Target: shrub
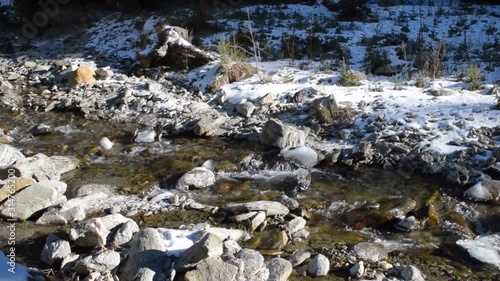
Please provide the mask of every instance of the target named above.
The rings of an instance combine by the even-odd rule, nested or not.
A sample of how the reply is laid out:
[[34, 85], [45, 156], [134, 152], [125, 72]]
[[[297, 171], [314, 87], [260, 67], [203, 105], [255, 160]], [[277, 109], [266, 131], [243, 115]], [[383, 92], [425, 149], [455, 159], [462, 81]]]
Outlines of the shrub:
[[360, 86], [361, 84], [361, 79], [360, 74], [356, 72], [351, 70], [347, 65], [345, 61], [344, 60], [342, 65], [343, 69], [342, 75], [339, 81], [338, 80], [338, 85], [346, 87]]
[[470, 91], [474, 91], [479, 90], [484, 88], [484, 86], [481, 79], [481, 72], [478, 66], [473, 64], [471, 64], [468, 69], [468, 75], [470, 78], [470, 82], [469, 89]]

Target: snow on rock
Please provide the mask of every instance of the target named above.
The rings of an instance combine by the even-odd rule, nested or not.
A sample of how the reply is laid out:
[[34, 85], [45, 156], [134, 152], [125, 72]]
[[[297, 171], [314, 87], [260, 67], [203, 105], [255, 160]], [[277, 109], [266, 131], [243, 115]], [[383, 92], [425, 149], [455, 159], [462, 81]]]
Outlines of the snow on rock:
[[492, 202], [498, 204], [500, 203], [500, 181], [496, 180], [485, 180], [477, 183], [468, 189], [464, 192], [464, 196], [473, 200], [478, 201], [485, 201]]
[[471, 256], [479, 261], [493, 265], [500, 269], [500, 234], [494, 234], [485, 236], [481, 236], [474, 239], [465, 239], [459, 240], [455, 243], [468, 251]]
[[286, 148], [282, 149], [280, 153], [286, 161], [288, 160], [293, 162], [300, 166], [307, 168], [311, 168], [315, 166], [318, 162], [318, 154], [311, 148], [304, 146], [300, 146], [292, 149]]

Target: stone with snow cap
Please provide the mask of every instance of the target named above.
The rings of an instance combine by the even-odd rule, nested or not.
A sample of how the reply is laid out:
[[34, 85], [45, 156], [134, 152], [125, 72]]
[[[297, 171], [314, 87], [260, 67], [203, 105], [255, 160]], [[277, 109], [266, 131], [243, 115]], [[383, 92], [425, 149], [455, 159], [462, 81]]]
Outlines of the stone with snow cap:
[[481, 262], [492, 265], [496, 267], [500, 270], [500, 234], [494, 234], [476, 237], [475, 239], [467, 239], [457, 240], [456, 244], [468, 251], [469, 255], [473, 258]]
[[215, 182], [215, 175], [213, 171], [215, 167], [215, 163], [213, 162], [207, 161], [200, 167], [195, 168], [186, 173], [177, 181], [176, 185], [176, 189], [181, 190], [186, 190], [190, 187], [199, 188], [204, 188], [213, 185]]
[[475, 201], [482, 201], [489, 202], [495, 204], [500, 204], [500, 180], [484, 180], [477, 183], [468, 189], [464, 192], [464, 196], [471, 199]]
[[285, 160], [288, 160], [302, 167], [307, 168], [311, 168], [318, 164], [318, 155], [314, 149], [304, 146], [299, 146], [294, 148], [284, 148], [279, 152]]

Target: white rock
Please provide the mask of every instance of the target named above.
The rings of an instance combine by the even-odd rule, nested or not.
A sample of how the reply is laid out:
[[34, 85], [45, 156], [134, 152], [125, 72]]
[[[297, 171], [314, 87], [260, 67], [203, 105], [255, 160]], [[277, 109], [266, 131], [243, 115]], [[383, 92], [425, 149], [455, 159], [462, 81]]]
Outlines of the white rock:
[[286, 148], [282, 149], [280, 153], [285, 160], [291, 161], [300, 166], [307, 168], [311, 168], [318, 164], [318, 156], [316, 152], [312, 149], [304, 146], [300, 146], [295, 148], [291, 149]]
[[0, 144], [0, 167], [4, 167], [9, 166], [13, 164], [17, 161], [25, 158], [25, 156], [16, 148], [12, 146], [4, 144]]
[[49, 234], [48, 236], [40, 257], [41, 260], [50, 266], [53, 266], [55, 262], [62, 261], [67, 256], [71, 253], [71, 248], [69, 242], [61, 239], [55, 235]]
[[145, 143], [154, 142], [156, 136], [156, 132], [153, 130], [145, 130], [147, 131], [142, 131], [138, 132], [135, 138], [135, 142], [140, 143]]
[[315, 277], [322, 276], [327, 276], [330, 267], [330, 263], [328, 259], [328, 258], [321, 254], [319, 254], [313, 259], [312, 259], [309, 265], [307, 272], [311, 275]]
[[104, 137], [100, 140], [99, 145], [102, 150], [111, 150], [114, 145], [114, 143], [110, 141], [107, 137]]

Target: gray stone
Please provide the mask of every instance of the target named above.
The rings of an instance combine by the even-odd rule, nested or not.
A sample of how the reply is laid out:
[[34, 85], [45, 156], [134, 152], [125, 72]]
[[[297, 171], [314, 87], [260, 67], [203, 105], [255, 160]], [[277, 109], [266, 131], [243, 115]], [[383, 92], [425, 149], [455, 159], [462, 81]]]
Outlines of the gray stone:
[[100, 68], [96, 70], [95, 71], [96, 75], [104, 79], [110, 79], [114, 74], [115, 73], [111, 70], [107, 68]]
[[[14, 163], [18, 161], [26, 158], [18, 149], [12, 146], [5, 144], [0, 144], [0, 168], [13, 165]], [[6, 178], [7, 177], [2, 177], [2, 179]]]
[[449, 96], [454, 94], [454, 92], [450, 90], [444, 89], [432, 89], [428, 91], [430, 92], [429, 93], [434, 96]]
[[245, 102], [243, 103], [237, 104], [236, 107], [237, 112], [244, 117], [250, 117], [256, 108], [254, 104], [250, 102]]
[[46, 124], [40, 123], [31, 130], [31, 133], [35, 136], [47, 135], [53, 133], [54, 129]]
[[217, 136], [222, 134], [224, 132], [220, 128], [222, 125], [226, 123], [229, 119], [228, 117], [220, 115], [216, 116], [213, 116], [203, 117], [199, 120], [197, 122], [194, 126], [194, 134], [197, 136]]
[[33, 61], [25, 61], [24, 63], [24, 67], [29, 68], [33, 68], [37, 66], [37, 63]]
[[278, 202], [268, 201], [253, 201], [255, 202], [241, 203], [234, 203], [226, 205], [224, 209], [236, 214], [248, 212], [253, 211], [265, 211], [267, 216], [287, 215], [289, 213], [289, 209], [282, 204]]
[[101, 192], [105, 193], [109, 196], [111, 196], [115, 195], [114, 189], [115, 191], [116, 187], [115, 186], [102, 184], [85, 184], [78, 188], [75, 195], [77, 197], [82, 197], [90, 195], [94, 193]]
[[264, 258], [258, 251], [250, 249], [244, 249], [239, 252], [238, 252], [236, 256], [237, 258], [242, 260], [243, 262], [244, 267], [243, 274], [244, 280], [252, 280], [252, 276], [253, 277], [261, 270], [264, 265]]
[[11, 72], [7, 78], [8, 81], [14, 81], [20, 78], [22, 76], [18, 73], [14, 72], [12, 74]]
[[234, 255], [243, 249], [241, 247], [235, 240], [229, 239], [227, 241], [226, 239], [223, 243], [224, 254], [233, 255]]
[[318, 161], [318, 155], [315, 150], [304, 146], [300, 146], [292, 149], [283, 148], [280, 153], [284, 159], [292, 162], [296, 164], [301, 167], [307, 168], [311, 168], [317, 165]]
[[300, 205], [298, 201], [292, 198], [291, 198], [284, 194], [282, 194], [277, 198], [276, 197], [275, 201], [279, 202], [288, 208], [288, 209], [293, 210], [297, 209]]
[[390, 277], [394, 277], [399, 279], [397, 280], [410, 281], [425, 281], [425, 279], [422, 275], [422, 274], [418, 268], [412, 265], [408, 266], [401, 266], [395, 267], [390, 269], [387, 274]]
[[206, 233], [197, 241], [189, 248], [180, 255], [176, 263], [175, 268], [179, 272], [188, 270], [195, 267], [203, 261], [209, 258], [218, 257], [223, 254], [223, 250], [222, 241], [217, 235]]
[[190, 187], [199, 188], [203, 188], [211, 186], [215, 183], [215, 176], [214, 172], [204, 167], [198, 167], [193, 169], [185, 174], [177, 181], [176, 185], [176, 189], [181, 190], [186, 190]]
[[62, 203], [66, 201], [66, 197], [63, 195], [66, 191], [67, 186], [64, 182], [44, 180], [27, 187], [13, 196], [15, 204], [13, 208], [7, 200], [3, 205], [3, 208], [0, 213], [4, 217], [25, 220], [32, 216], [35, 213], [53, 205]]
[[321, 254], [319, 254], [314, 258], [313, 258], [309, 264], [308, 270], [307, 271], [310, 275], [315, 277], [322, 276], [327, 276], [328, 272], [330, 268], [330, 263], [328, 259], [328, 258]]
[[97, 254], [88, 256], [82, 259], [78, 260], [74, 269], [76, 273], [83, 274], [89, 274], [92, 272], [97, 272], [102, 273], [111, 271], [119, 265], [121, 260], [119, 253], [112, 250], [107, 250]]
[[75, 227], [70, 229], [69, 232], [70, 239], [80, 246], [87, 247], [94, 247], [107, 245], [111, 243], [114, 235], [121, 225], [132, 220], [127, 218], [120, 214], [113, 214], [103, 217], [90, 219], [86, 221], [81, 223]]
[[357, 258], [361, 260], [372, 262], [377, 262], [386, 259], [388, 259], [388, 253], [384, 246], [383, 245], [378, 243], [373, 243], [363, 242], [357, 244], [353, 247], [353, 251], [355, 252]]
[[150, 228], [145, 228], [136, 233], [130, 244], [129, 257], [119, 280], [128, 281], [155, 281], [164, 280], [163, 273], [167, 259], [166, 250], [166, 246], [160, 234], [156, 229]]
[[35, 72], [45, 72], [50, 70], [52, 66], [50, 65], [36, 65], [36, 67], [34, 69]]
[[266, 265], [269, 270], [269, 277], [266, 281], [286, 281], [292, 272], [293, 268], [291, 263], [288, 261], [284, 259], [280, 258], [273, 258], [267, 261], [266, 260]]
[[308, 132], [303, 131], [298, 129], [291, 126], [286, 125], [278, 119], [271, 119], [266, 122], [259, 137], [259, 139], [262, 144], [276, 147], [280, 148], [291, 147], [304, 146], [306, 137]]
[[329, 96], [316, 99], [312, 102], [312, 106], [314, 110], [319, 121], [323, 123], [331, 124], [338, 119], [339, 113], [338, 106], [336, 102], [335, 98], [333, 94], [329, 95]]
[[492, 149], [493, 155], [496, 157], [494, 158], [500, 159], [500, 147], [496, 147]]
[[204, 260], [198, 264], [195, 270], [190, 271], [185, 274], [184, 280], [187, 281], [234, 281], [238, 271], [238, 267], [234, 265], [225, 262], [219, 257], [215, 257]]
[[117, 232], [114, 237], [113, 243], [118, 246], [123, 246], [127, 244], [127, 243], [131, 241], [135, 233], [139, 232], [139, 227], [135, 221], [131, 220], [124, 223]]
[[44, 213], [36, 222], [36, 224], [57, 224], [62, 225], [67, 224], [71, 222], [82, 221], [86, 216], [86, 212], [92, 209], [95, 204], [109, 197], [106, 193], [100, 192], [96, 192], [85, 196], [77, 197], [73, 198], [62, 204], [58, 206], [51, 208]]
[[57, 263], [61, 263], [63, 259], [71, 253], [71, 248], [69, 242], [61, 239], [53, 234], [49, 234], [41, 254], [40, 259], [47, 264], [52, 267]]
[[303, 263], [308, 259], [311, 257], [311, 253], [309, 251], [305, 251], [299, 250], [300, 251], [295, 251], [289, 259], [289, 260], [294, 268], [295, 267], [302, 264]]
[[287, 222], [286, 221], [287, 229], [291, 235], [298, 231], [304, 228], [306, 224], [306, 220], [304, 218], [300, 217], [297, 217]]
[[17, 176], [29, 178], [33, 177], [39, 181], [46, 180], [59, 180], [61, 175], [69, 171], [76, 169], [81, 162], [76, 157], [70, 156], [53, 156], [49, 157], [40, 153], [30, 157], [20, 160], [11, 166], [16, 172]]
[[262, 211], [260, 212], [259, 212], [251, 219], [250, 223], [250, 227], [249, 231], [252, 232], [256, 231], [259, 226], [265, 221], [266, 217], [266, 213]]

